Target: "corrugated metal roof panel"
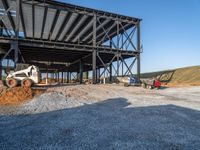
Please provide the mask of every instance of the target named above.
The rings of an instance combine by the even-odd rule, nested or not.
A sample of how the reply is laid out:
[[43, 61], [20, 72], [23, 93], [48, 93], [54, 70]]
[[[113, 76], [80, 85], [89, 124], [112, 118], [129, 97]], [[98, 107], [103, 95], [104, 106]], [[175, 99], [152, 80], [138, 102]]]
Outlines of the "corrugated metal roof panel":
[[32, 38], [33, 36], [33, 29], [32, 14], [32, 6], [27, 4], [22, 4], [22, 8], [23, 12], [25, 25], [26, 27], [27, 37]]
[[78, 16], [78, 14], [77, 13], [73, 13], [70, 19], [69, 20], [68, 24], [66, 24], [66, 26], [61, 35], [59, 38], [59, 40], [60, 42], [63, 38], [69, 36], [65, 34], [68, 32], [68, 31], [70, 27], [74, 21]]
[[49, 34], [53, 35], [52, 34], [51, 32], [50, 34], [50, 30], [53, 23], [53, 20], [56, 13], [56, 10], [54, 9], [49, 8], [47, 14], [45, 26], [44, 30], [43, 39], [46, 39], [47, 41]]
[[65, 17], [67, 16], [67, 12], [63, 11], [61, 11], [59, 17], [55, 26], [55, 28], [52, 35], [51, 40], [55, 40], [56, 37], [59, 31], [59, 29], [60, 29]]
[[34, 29], [35, 31], [34, 36], [35, 34], [35, 38], [40, 38], [42, 29], [42, 25], [44, 16], [44, 7], [36, 6], [35, 9], [35, 29]]

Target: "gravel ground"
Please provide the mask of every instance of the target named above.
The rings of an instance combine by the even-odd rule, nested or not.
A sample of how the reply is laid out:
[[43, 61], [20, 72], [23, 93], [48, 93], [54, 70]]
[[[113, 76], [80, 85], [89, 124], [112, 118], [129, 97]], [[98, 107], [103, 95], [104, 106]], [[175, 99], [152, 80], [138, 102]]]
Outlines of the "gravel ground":
[[38, 96], [20, 106], [5, 107], [0, 107], [0, 149], [83, 149], [87, 150], [92, 149], [157, 149], [199, 149], [200, 145], [200, 87], [167, 88], [159, 90], [148, 90], [137, 87], [125, 87], [118, 85], [78, 85], [74, 86], [64, 86], [49, 88], [47, 93]]

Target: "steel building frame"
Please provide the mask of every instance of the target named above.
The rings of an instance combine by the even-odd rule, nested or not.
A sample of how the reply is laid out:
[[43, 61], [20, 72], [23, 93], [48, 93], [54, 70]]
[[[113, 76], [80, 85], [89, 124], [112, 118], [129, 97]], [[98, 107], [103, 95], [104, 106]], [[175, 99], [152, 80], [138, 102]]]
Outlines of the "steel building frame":
[[[141, 19], [126, 16], [88, 8], [78, 6], [59, 2], [52, 0], [0, 0], [0, 54], [1, 64], [3, 59], [11, 59], [16, 63], [25, 63], [37, 65], [44, 71], [47, 65], [49, 70], [57, 70], [60, 72], [67, 72], [67, 81], [75, 71], [81, 82], [82, 82], [83, 72], [92, 70], [92, 77], [93, 83], [97, 83], [101, 77], [107, 73], [109, 74], [111, 81], [113, 76], [120, 76], [120, 66], [121, 68], [121, 75], [133, 74], [132, 68], [136, 62], [137, 66], [137, 75], [140, 79], [140, 55], [141, 51], [140, 40], [140, 25]], [[131, 63], [127, 63], [126, 59], [134, 58]]]

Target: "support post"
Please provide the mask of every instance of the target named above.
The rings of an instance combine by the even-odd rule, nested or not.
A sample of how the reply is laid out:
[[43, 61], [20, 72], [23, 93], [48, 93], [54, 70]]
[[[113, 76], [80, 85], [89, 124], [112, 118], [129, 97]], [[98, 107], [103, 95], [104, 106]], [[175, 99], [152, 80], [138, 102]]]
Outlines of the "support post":
[[15, 24], [16, 22], [15, 27], [15, 36], [17, 40], [19, 36], [19, 32], [20, 18], [20, 12], [21, 0], [17, 0], [16, 7], [16, 20]]
[[1, 19], [0, 22], [0, 36], [3, 36], [3, 23]]
[[10, 49], [4, 57], [3, 59], [7, 57], [12, 50], [14, 50], [14, 66], [15, 64], [14, 68], [16, 69], [16, 64], [18, 63], [19, 57], [18, 58], [19, 54], [18, 41], [15, 42], [14, 40], [11, 44], [11, 48]]
[[92, 60], [92, 67], [93, 71], [92, 80], [93, 82], [91, 83], [96, 84], [96, 59], [97, 55], [96, 48], [96, 23], [97, 21], [96, 14], [94, 14], [93, 21], [93, 45]]
[[46, 86], [48, 83], [48, 66], [47, 64], [46, 73]]
[[0, 59], [0, 80], [2, 80], [2, 61]]
[[70, 84], [72, 80], [71, 73], [71, 72], [69, 72], [69, 78]]
[[56, 72], [56, 81], [59, 82], [59, 74], [60, 73]]
[[100, 68], [97, 68], [96, 71], [96, 75], [97, 83], [101, 82], [100, 81]]
[[122, 67], [122, 77], [124, 77], [124, 65], [123, 61], [121, 61]]
[[140, 80], [140, 21], [138, 21], [137, 26], [137, 53], [138, 51], [137, 58], [137, 72], [138, 80]]
[[62, 84], [64, 82], [63, 77], [64, 77], [63, 74], [63, 70], [62, 72], [62, 76], [61, 79], [62, 77], [61, 82]]
[[52, 72], [51, 75], [51, 79], [54, 79], [53, 74]]
[[119, 61], [119, 53], [118, 51], [117, 58], [117, 76], [119, 76], [119, 66], [120, 68]]
[[112, 81], [112, 63], [110, 63], [109, 69], [110, 67], [109, 71], [110, 69], [110, 79], [109, 79], [111, 83]]
[[101, 68], [99, 68], [98, 75], [98, 80], [99, 78], [98, 82], [100, 83], [101, 72]]
[[67, 83], [69, 83], [69, 75], [70, 75], [68, 71], [67, 72]]
[[79, 79], [81, 85], [83, 81], [83, 64], [82, 60], [80, 60], [79, 73]]
[[89, 77], [89, 74], [87, 70], [86, 72], [86, 79], [90, 78]]
[[119, 22], [117, 19], [117, 76], [119, 76], [119, 44], [120, 40], [119, 35]]

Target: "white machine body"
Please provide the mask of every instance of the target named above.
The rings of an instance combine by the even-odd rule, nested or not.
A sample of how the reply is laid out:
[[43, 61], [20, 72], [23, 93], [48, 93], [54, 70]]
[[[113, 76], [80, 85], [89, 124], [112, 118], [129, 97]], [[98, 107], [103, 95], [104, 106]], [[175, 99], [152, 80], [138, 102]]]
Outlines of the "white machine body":
[[9, 74], [6, 78], [6, 79], [13, 78], [19, 81], [23, 81], [22, 80], [27, 78], [31, 80], [34, 84], [38, 84], [39, 83], [41, 79], [41, 75], [38, 67], [37, 67], [33, 65], [31, 66], [30, 66], [26, 69], [14, 72]]

